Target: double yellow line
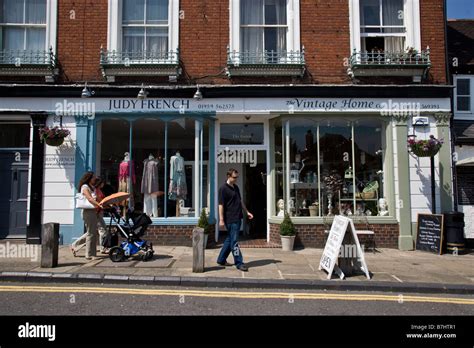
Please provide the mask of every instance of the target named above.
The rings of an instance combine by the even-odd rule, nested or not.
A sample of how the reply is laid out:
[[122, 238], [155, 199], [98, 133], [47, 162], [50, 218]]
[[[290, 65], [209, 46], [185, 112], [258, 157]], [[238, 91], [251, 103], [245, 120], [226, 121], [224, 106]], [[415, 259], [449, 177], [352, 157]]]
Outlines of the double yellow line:
[[258, 299], [313, 300], [359, 301], [383, 301], [404, 303], [409, 302], [435, 303], [474, 305], [474, 299], [464, 298], [442, 297], [416, 296], [402, 294], [398, 295], [355, 294], [347, 293], [342, 294], [326, 293], [301, 293], [277, 292], [211, 291], [185, 290], [147, 289], [113, 288], [87, 287], [57, 287], [35, 286], [0, 286], [0, 292], [19, 292], [24, 293], [28, 292], [39, 293], [64, 293], [73, 294], [80, 293], [103, 294], [130, 295], [157, 296], [183, 296], [196, 297], [219, 298]]

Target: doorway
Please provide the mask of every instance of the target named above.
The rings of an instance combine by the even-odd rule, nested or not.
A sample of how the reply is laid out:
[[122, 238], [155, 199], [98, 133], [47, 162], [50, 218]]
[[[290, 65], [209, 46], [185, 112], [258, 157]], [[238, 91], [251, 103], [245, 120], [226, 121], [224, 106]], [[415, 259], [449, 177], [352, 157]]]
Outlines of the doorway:
[[0, 180], [3, 184], [0, 187], [0, 238], [26, 238], [27, 205], [28, 183], [28, 149], [17, 149], [13, 150], [10, 149], [6, 150], [0, 150]]
[[[237, 184], [240, 190], [243, 201], [248, 209], [254, 216], [254, 220], [249, 220], [244, 216], [241, 226], [241, 231], [240, 240], [267, 239], [267, 195], [266, 178], [267, 171], [266, 150], [256, 150], [252, 156], [253, 163], [218, 163], [218, 178], [217, 193], [221, 185], [226, 182], [227, 176], [227, 171], [231, 168], [236, 169], [239, 173], [239, 177]], [[221, 239], [225, 230], [219, 232]], [[231, 147], [228, 151], [234, 151]]]

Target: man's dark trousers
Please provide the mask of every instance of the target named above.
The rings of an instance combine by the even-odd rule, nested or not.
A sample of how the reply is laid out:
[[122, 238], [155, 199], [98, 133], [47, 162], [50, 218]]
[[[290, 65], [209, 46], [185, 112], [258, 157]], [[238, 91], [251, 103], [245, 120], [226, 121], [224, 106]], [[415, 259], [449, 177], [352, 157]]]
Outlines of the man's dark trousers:
[[237, 242], [240, 230], [241, 222], [237, 222], [226, 224], [227, 232], [228, 230], [228, 235], [224, 242], [224, 244], [219, 255], [217, 262], [222, 264], [226, 262], [228, 255], [232, 252], [234, 259], [235, 266], [238, 267], [243, 263], [243, 259], [238, 242]]

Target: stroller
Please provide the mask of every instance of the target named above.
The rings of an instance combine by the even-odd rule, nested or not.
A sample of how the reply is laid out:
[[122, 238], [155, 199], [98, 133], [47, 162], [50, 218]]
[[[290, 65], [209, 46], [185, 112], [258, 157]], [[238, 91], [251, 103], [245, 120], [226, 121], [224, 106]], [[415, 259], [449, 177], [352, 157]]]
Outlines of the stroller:
[[[145, 234], [147, 228], [152, 222], [150, 218], [145, 214], [134, 214], [129, 210], [124, 219], [114, 207], [111, 208], [106, 210], [110, 217], [109, 232], [111, 235], [113, 223], [117, 229], [117, 233], [127, 239], [120, 244], [121, 245], [110, 247], [109, 256], [112, 262], [121, 262], [132, 256], [139, 256], [142, 261], [147, 261], [153, 258], [154, 252], [152, 244], [140, 238]], [[133, 223], [129, 223], [131, 219]]]

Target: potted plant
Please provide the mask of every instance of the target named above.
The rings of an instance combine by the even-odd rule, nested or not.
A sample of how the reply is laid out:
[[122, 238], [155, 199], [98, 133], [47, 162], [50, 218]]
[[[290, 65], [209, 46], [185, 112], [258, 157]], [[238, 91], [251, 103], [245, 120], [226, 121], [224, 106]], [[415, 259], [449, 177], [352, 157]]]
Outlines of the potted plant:
[[70, 131], [66, 129], [61, 128], [57, 126], [51, 128], [46, 126], [39, 129], [40, 139], [40, 140], [45, 142], [47, 145], [52, 146], [59, 146], [63, 144], [65, 137], [69, 136], [70, 135]]
[[210, 227], [208, 222], [208, 218], [205, 209], [202, 209], [200, 217], [198, 221], [198, 223], [197, 227], [199, 227], [203, 229], [204, 231], [204, 248], [206, 248], [209, 234], [210, 232]]
[[416, 140], [416, 136], [413, 135], [408, 137], [407, 143], [409, 148], [409, 151], [419, 157], [432, 157], [436, 155], [442, 146], [444, 140], [438, 140], [432, 135], [430, 135], [428, 140]]
[[296, 232], [295, 226], [292, 222], [290, 217], [287, 212], [285, 212], [285, 216], [283, 221], [280, 226], [280, 231], [282, 246], [282, 250], [285, 251], [292, 251], [293, 249]]

